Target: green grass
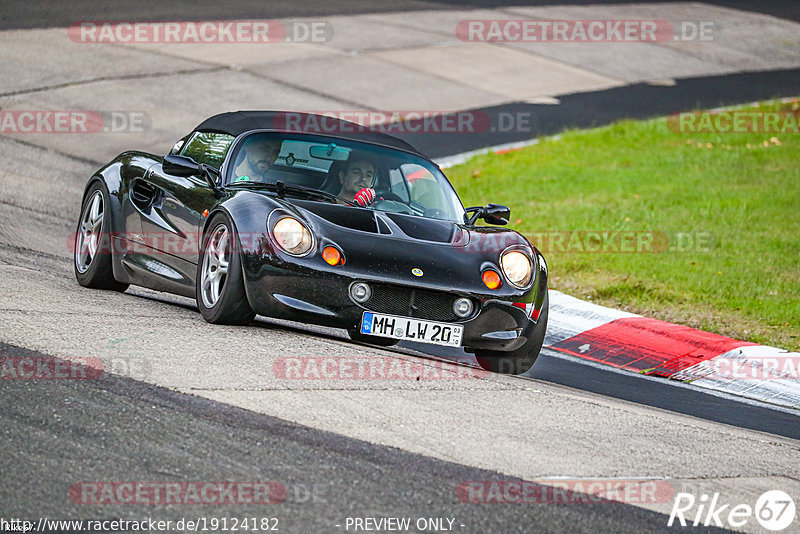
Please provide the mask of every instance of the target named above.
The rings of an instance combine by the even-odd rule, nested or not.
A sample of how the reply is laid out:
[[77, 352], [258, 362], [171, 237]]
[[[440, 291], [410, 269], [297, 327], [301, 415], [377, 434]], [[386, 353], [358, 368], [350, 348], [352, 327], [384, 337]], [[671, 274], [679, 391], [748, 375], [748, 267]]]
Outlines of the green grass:
[[[544, 242], [551, 287], [598, 303], [750, 341], [796, 350], [800, 349], [800, 134], [727, 133], [691, 134], [671, 132], [665, 119], [646, 121], [624, 121], [589, 131], [568, 131], [521, 150], [500, 155], [484, 154], [447, 171], [466, 206], [497, 202], [512, 207], [511, 226], [526, 235], [557, 231], [654, 231], [657, 243], [675, 244], [679, 232], [710, 239], [710, 247], [684, 246], [684, 250], [637, 253], [562, 251], [550, 241]], [[769, 102], [758, 107], [761, 111], [797, 110], [797, 100], [787, 103]]]

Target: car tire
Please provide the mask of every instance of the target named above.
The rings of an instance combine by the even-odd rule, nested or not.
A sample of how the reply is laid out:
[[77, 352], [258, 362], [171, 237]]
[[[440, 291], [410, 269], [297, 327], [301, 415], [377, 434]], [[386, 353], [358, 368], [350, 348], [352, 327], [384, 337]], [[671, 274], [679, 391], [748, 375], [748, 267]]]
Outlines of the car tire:
[[76, 279], [80, 285], [89, 288], [111, 290], [123, 292], [128, 288], [130, 284], [118, 282], [113, 276], [112, 257], [111, 223], [109, 193], [104, 183], [100, 180], [95, 180], [87, 191], [83, 201], [76, 231], [73, 252], [74, 259], [73, 264]]
[[483, 349], [475, 349], [475, 356], [481, 368], [494, 373], [520, 375], [530, 370], [538, 357], [543, 343], [548, 320], [549, 304], [549, 298], [546, 294], [539, 318], [528, 341], [521, 348], [511, 351], [499, 351]]
[[227, 215], [219, 213], [211, 219], [203, 236], [198, 260], [196, 280], [196, 301], [201, 314], [206, 321], [214, 324], [241, 325], [250, 323], [256, 315], [250, 306], [245, 292], [241, 259], [239, 254], [238, 239], [233, 225]]
[[398, 343], [399, 340], [385, 337], [362, 334], [357, 329], [348, 329], [348, 334], [351, 340], [359, 342], [371, 344], [384, 347], [392, 346]]

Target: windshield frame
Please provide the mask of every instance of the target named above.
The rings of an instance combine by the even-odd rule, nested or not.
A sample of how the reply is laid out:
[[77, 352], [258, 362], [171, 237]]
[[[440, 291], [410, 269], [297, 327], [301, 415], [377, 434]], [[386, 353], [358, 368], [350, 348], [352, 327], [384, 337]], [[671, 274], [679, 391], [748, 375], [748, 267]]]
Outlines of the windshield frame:
[[[450, 195], [455, 198], [455, 202], [449, 201], [453, 208], [458, 207], [453, 219], [448, 218], [444, 219], [415, 214], [404, 214], [434, 220], [445, 220], [459, 224], [465, 224], [467, 214], [463, 202], [450, 181], [434, 161], [420, 153], [382, 144], [321, 133], [308, 133], [292, 131], [268, 129], [255, 129], [243, 133], [236, 137], [230, 146], [225, 159], [220, 169], [222, 188], [235, 187], [232, 168], [234, 160], [239, 154], [240, 145], [250, 136], [256, 134], [272, 134], [295, 140], [302, 140], [313, 141], [318, 139], [322, 142], [353, 143], [353, 148], [357, 149], [359, 145], [363, 147], [373, 147], [407, 156], [408, 160], [402, 164], [416, 164], [428, 170], [434, 178], [445, 196]], [[403, 176], [404, 186], [408, 189], [408, 180]], [[376, 209], [375, 211], [390, 213], [397, 213], [389, 211]]]

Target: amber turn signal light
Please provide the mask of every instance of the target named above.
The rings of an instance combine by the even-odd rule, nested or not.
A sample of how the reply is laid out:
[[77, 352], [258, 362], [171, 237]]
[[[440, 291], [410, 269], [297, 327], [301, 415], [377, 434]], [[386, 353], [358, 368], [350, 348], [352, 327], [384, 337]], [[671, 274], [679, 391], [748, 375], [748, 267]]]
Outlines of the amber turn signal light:
[[500, 275], [496, 272], [492, 270], [487, 270], [482, 273], [482, 278], [484, 283], [489, 289], [494, 290], [498, 289], [502, 285], [502, 281]]
[[344, 263], [344, 259], [339, 250], [332, 246], [326, 246], [322, 251], [322, 256], [325, 261], [332, 266], [335, 266]]

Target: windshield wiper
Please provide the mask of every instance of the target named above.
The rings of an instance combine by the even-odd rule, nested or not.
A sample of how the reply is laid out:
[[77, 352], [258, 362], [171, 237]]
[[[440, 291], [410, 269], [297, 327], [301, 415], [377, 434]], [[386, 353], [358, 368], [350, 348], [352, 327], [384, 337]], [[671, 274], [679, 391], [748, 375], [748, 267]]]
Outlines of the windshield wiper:
[[244, 181], [228, 184], [231, 186], [258, 189], [266, 189], [277, 192], [279, 197], [283, 198], [285, 193], [293, 193], [305, 195], [309, 197], [337, 202], [343, 202], [352, 206], [359, 206], [353, 201], [343, 199], [331, 193], [324, 191], [294, 184], [287, 184], [281, 181], [275, 182], [255, 182]]

